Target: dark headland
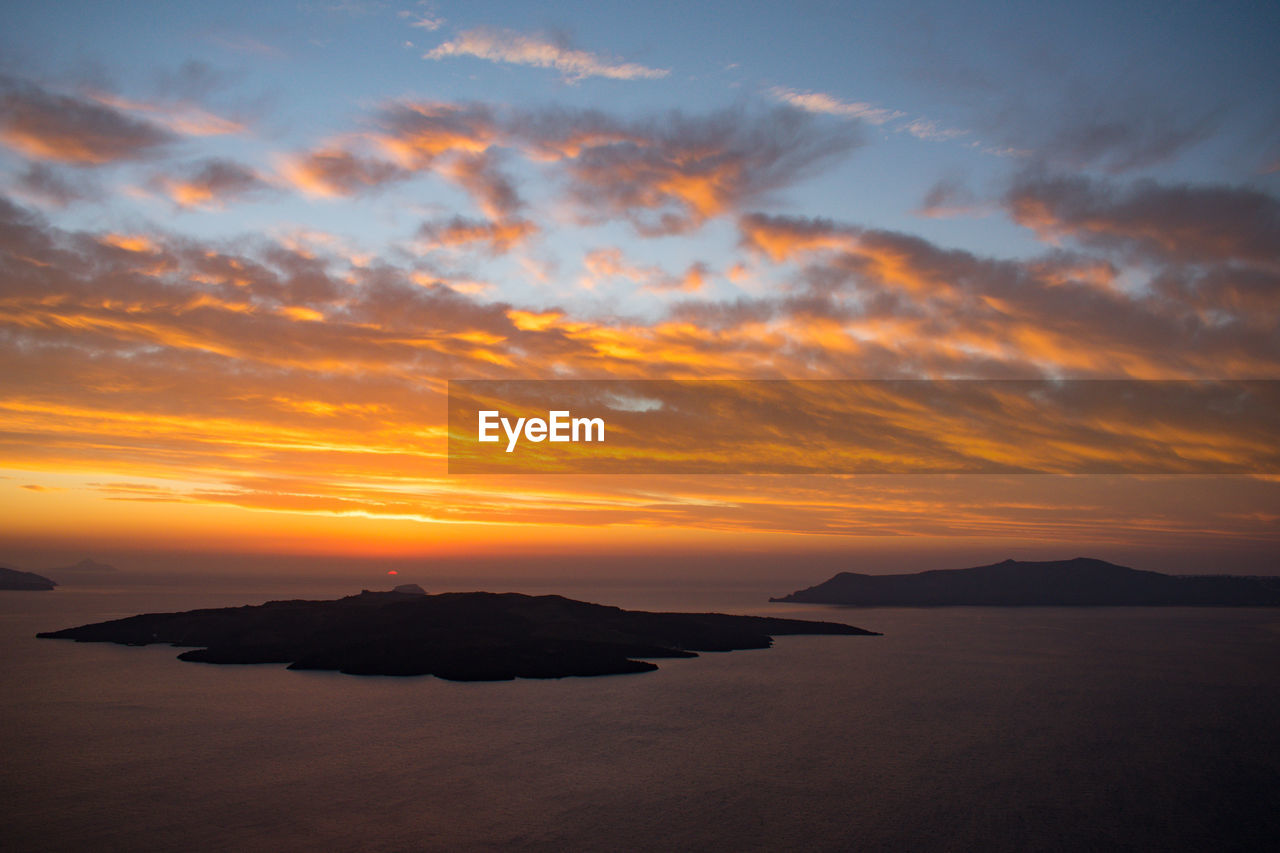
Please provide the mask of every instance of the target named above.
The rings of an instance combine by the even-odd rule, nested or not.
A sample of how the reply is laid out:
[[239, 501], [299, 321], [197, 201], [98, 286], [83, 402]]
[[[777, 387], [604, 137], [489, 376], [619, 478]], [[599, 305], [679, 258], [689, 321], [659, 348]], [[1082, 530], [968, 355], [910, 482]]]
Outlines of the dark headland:
[[823, 583], [770, 601], [890, 607], [967, 605], [972, 606], [1280, 606], [1280, 578], [1217, 575], [1177, 576], [1133, 569], [1096, 559], [1082, 557], [1070, 560], [1037, 562], [1008, 560], [995, 564], [964, 569], [927, 571], [915, 574], [872, 575], [843, 572]]
[[734, 615], [629, 611], [550, 595], [474, 592], [431, 595], [402, 586], [401, 591], [369, 592], [329, 601], [274, 601], [258, 606], [149, 614], [36, 635], [40, 637], [137, 645], [160, 643], [199, 648], [179, 654], [181, 660], [223, 664], [288, 663], [291, 670], [330, 670], [359, 675], [433, 675], [449, 680], [473, 681], [608, 675], [651, 671], [657, 668], [649, 659], [695, 657], [697, 652], [768, 648], [777, 634], [870, 635], [874, 632], [838, 623]]
[[5, 567], [0, 567], [0, 590], [51, 590], [58, 586], [56, 582], [35, 573], [17, 570]]

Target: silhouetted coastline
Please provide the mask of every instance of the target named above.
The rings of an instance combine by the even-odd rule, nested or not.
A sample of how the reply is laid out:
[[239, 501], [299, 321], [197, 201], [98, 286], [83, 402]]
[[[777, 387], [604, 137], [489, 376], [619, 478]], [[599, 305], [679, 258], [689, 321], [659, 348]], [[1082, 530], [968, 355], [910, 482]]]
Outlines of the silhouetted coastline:
[[52, 590], [57, 586], [57, 582], [38, 574], [4, 567], [0, 567], [0, 590], [24, 590], [45, 591]]
[[912, 574], [872, 575], [842, 572], [823, 583], [770, 600], [774, 602], [807, 603], [889, 607], [930, 606], [1280, 606], [1280, 579], [1221, 575], [1177, 576], [1133, 569], [1097, 559], [1082, 557], [1063, 561], [1005, 561], [995, 564], [964, 569], [930, 571]]
[[199, 647], [178, 655], [181, 660], [225, 664], [287, 663], [292, 670], [330, 670], [359, 675], [432, 675], [449, 680], [476, 681], [609, 675], [652, 671], [658, 667], [648, 659], [695, 657], [697, 652], [769, 648], [773, 636], [793, 634], [874, 635], [870, 631], [838, 623], [705, 613], [668, 613], [631, 611], [549, 595], [476, 592], [431, 595], [401, 586], [400, 591], [370, 592], [330, 601], [271, 601], [264, 605], [148, 614], [36, 635], [45, 638], [138, 645], [158, 643]]

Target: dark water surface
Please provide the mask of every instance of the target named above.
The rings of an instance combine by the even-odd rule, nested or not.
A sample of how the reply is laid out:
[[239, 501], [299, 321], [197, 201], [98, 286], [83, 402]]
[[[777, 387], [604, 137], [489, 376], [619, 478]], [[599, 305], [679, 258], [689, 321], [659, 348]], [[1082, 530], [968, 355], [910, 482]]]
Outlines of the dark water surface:
[[558, 592], [625, 607], [742, 612], [836, 620], [883, 632], [883, 637], [783, 637], [770, 649], [660, 661], [657, 673], [592, 679], [461, 684], [429, 678], [397, 679], [182, 663], [170, 647], [135, 648], [34, 639], [34, 633], [144, 612], [246, 604], [284, 597], [336, 597], [352, 589], [204, 590], [151, 587], [0, 594], [0, 849], [9, 850], [953, 850], [1280, 850], [1280, 609], [1030, 608], [855, 609], [758, 603], [776, 589], [584, 589], [561, 583]]

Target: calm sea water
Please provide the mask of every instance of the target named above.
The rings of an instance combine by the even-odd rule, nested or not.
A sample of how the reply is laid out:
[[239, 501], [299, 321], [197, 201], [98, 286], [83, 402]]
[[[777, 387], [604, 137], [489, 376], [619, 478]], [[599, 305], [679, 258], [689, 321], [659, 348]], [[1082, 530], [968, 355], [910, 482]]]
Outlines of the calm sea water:
[[289, 672], [278, 666], [223, 667], [179, 662], [169, 647], [132, 648], [34, 639], [34, 633], [138, 613], [254, 603], [281, 597], [332, 597], [355, 590], [292, 586], [277, 590], [61, 589], [52, 593], [0, 592], [0, 848], [16, 851], [361, 850], [1280, 850], [1280, 609], [851, 609], [759, 603], [774, 589], [595, 589], [560, 584], [557, 591], [620, 606], [745, 612], [839, 620], [884, 632], [884, 637], [783, 637], [772, 648], [661, 662], [659, 672], [635, 676], [478, 684]]

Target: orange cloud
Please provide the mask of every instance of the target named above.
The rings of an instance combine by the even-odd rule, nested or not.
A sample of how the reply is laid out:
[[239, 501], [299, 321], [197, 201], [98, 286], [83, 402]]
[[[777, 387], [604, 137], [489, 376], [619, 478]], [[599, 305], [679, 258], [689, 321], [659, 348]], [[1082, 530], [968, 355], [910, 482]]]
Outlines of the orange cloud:
[[[1180, 509], [1167, 484], [1129, 490], [1123, 482], [1081, 491], [1073, 481], [1053, 483], [1060, 496], [1046, 502], [1041, 486], [875, 483], [779, 478], [768, 483], [631, 478], [550, 484], [532, 477], [463, 484], [444, 475], [444, 377], [724, 377], [1128, 375], [1276, 375], [1273, 336], [1205, 326], [1189, 338], [1185, 325], [1200, 309], [1173, 290], [1136, 295], [1098, 284], [1084, 259], [1060, 253], [1030, 262], [996, 260], [944, 249], [914, 238], [822, 221], [743, 218], [744, 240], [778, 261], [779, 285], [753, 299], [686, 298], [655, 319], [584, 316], [567, 307], [495, 302], [457, 291], [464, 283], [396, 267], [394, 257], [356, 268], [322, 239], [272, 241], [266, 236], [233, 249], [154, 233], [90, 234], [64, 231], [7, 202], [0, 202], [0, 258], [10, 274], [0, 301], [0, 466], [110, 482], [153, 477], [167, 485], [145, 502], [148, 519], [245, 518], [220, 512], [268, 514], [279, 530], [354, 523], [425, 525], [625, 525], [731, 531], [768, 530], [848, 535], [1062, 536], [1163, 537], [1220, 536], [1234, 541], [1275, 535], [1257, 518], [1227, 518], [1275, 501], [1275, 483], [1240, 480], [1218, 487], [1222, 517]], [[1000, 441], [944, 420], [938, 430], [955, 452], [998, 454]], [[1200, 457], [1221, 452], [1208, 433], [1190, 433], [1176, 438]], [[620, 252], [596, 257], [600, 270], [645, 270]], [[893, 429], [933, 422], [903, 408]], [[104, 502], [144, 496], [93, 492]], [[1028, 417], [1013, 417], [1012, 428], [1033, 429]], [[350, 533], [374, 540], [383, 526]], [[785, 448], [760, 448], [785, 460]], [[47, 481], [33, 473], [16, 482]], [[1098, 429], [1120, 429], [1100, 418]]]
[[490, 110], [480, 105], [403, 101], [384, 108], [377, 119], [382, 130], [372, 136], [374, 142], [404, 170], [417, 171], [430, 167], [435, 159], [445, 154], [479, 155], [487, 151], [498, 139], [499, 129]]
[[517, 219], [494, 221], [480, 221], [456, 217], [442, 224], [428, 223], [420, 227], [418, 236], [425, 244], [425, 249], [465, 247], [479, 243], [485, 245], [491, 252], [501, 254], [520, 244], [538, 231], [537, 226], [527, 220]]
[[174, 138], [167, 130], [149, 121], [133, 118], [107, 105], [67, 95], [54, 94], [34, 85], [0, 79], [0, 142], [30, 158], [85, 166], [144, 159]]
[[164, 192], [180, 207], [218, 208], [230, 201], [238, 200], [269, 189], [269, 185], [252, 169], [236, 162], [222, 159], [209, 159], [180, 174], [155, 176], [150, 183]]
[[803, 253], [828, 250], [839, 250], [848, 251], [856, 248], [857, 239], [854, 233], [839, 228], [829, 221], [818, 219], [811, 220], [751, 214], [740, 219], [739, 224], [743, 245], [762, 252], [775, 261], [785, 261]]
[[1004, 201], [1013, 220], [1052, 240], [1068, 237], [1096, 247], [1121, 250], [1165, 262], [1246, 262], [1264, 265], [1273, 271], [1280, 269], [1280, 199], [1256, 189], [1216, 186], [1166, 185], [1147, 180], [1125, 186], [1083, 177], [1055, 177], [1027, 174], [1015, 181]]
[[600, 282], [615, 278], [622, 278], [644, 289], [656, 292], [675, 291], [693, 292], [702, 288], [709, 273], [705, 264], [698, 262], [690, 265], [682, 276], [674, 276], [655, 265], [639, 266], [626, 261], [620, 248], [608, 247], [590, 251], [583, 258], [584, 275], [579, 279], [579, 286], [588, 290], [594, 289]]
[[215, 136], [242, 133], [247, 129], [243, 123], [222, 117], [189, 103], [161, 104], [142, 102], [100, 92], [92, 95], [93, 100], [106, 106], [125, 112], [140, 114], [176, 133], [186, 136]]
[[151, 253], [157, 251], [157, 247], [146, 235], [126, 235], [109, 233], [103, 235], [98, 239], [101, 243], [119, 248], [129, 252], [140, 253]]
[[675, 233], [692, 229], [707, 220], [800, 179], [818, 164], [845, 152], [857, 142], [845, 131], [820, 130], [795, 111], [782, 109], [765, 115], [728, 112], [690, 118], [677, 113], [645, 121], [621, 122], [597, 111], [533, 110], [512, 115], [500, 122], [502, 143], [520, 150], [532, 161], [546, 163], [567, 179], [570, 196], [587, 219], [626, 218], [644, 234]]
[[515, 182], [498, 167], [508, 151], [517, 151], [564, 179], [570, 200], [584, 219], [594, 222], [621, 217], [645, 235], [682, 233], [801, 180], [823, 163], [843, 154], [857, 143], [847, 130], [820, 129], [798, 111], [782, 108], [766, 113], [726, 112], [690, 118], [676, 113], [645, 121], [620, 122], [595, 111], [498, 112], [484, 105], [403, 101], [384, 106], [373, 119], [377, 129], [284, 160], [281, 171], [293, 185], [312, 195], [351, 195], [420, 172], [432, 172], [454, 182], [474, 198], [481, 212], [491, 220], [511, 220], [523, 206]]
[[590, 220], [625, 217], [643, 234], [654, 235], [688, 232], [708, 219], [738, 210], [741, 206], [801, 179], [817, 166], [848, 151], [857, 141], [846, 133], [823, 131], [808, 123], [802, 113], [782, 109], [757, 116], [728, 112], [693, 119], [675, 113], [662, 120], [621, 128], [599, 114], [561, 115], [554, 129], [529, 118], [517, 125], [539, 151], [577, 152], [556, 162], [569, 181], [571, 197]]
[[497, 170], [491, 157], [480, 155], [468, 155], [455, 158], [445, 167], [444, 172], [468, 192], [477, 202], [482, 212], [491, 219], [502, 219], [512, 216], [521, 206], [521, 201], [514, 187], [508, 179]]
[[348, 196], [406, 177], [407, 173], [393, 163], [359, 155], [341, 148], [327, 147], [299, 156], [284, 158], [281, 162], [281, 171], [286, 179], [305, 194], [322, 197]]
[[[450, 383], [451, 472], [458, 473], [901, 473], [1251, 473], [1275, 470], [1280, 459], [1269, 437], [1276, 427], [1280, 390], [1276, 383], [969, 381], [728, 381], [675, 382], [641, 381], [522, 382], [506, 380]], [[510, 416], [544, 416], [548, 410], [567, 410], [607, 419], [610, 439], [604, 444], [524, 444], [517, 450], [475, 441], [478, 410], [495, 408]], [[1227, 406], [1234, 411], [1230, 423], [1213, 413]]]
[[498, 168], [496, 154], [489, 150], [501, 141], [500, 130], [490, 110], [483, 106], [404, 101], [385, 106], [376, 116], [377, 130], [336, 140], [309, 152], [281, 158], [280, 170], [286, 180], [306, 194], [325, 197], [352, 196], [422, 172], [433, 172], [455, 183], [474, 198], [483, 213], [492, 220], [513, 220], [522, 204], [515, 186]]

